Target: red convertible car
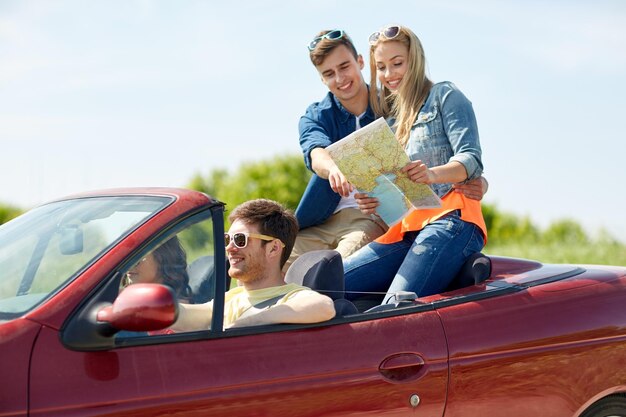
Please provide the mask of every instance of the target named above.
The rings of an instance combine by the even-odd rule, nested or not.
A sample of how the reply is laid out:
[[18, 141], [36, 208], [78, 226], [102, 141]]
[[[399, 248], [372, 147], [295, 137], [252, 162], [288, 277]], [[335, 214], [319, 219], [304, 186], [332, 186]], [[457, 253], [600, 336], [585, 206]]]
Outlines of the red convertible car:
[[[224, 252], [224, 204], [204, 194], [182, 189], [144, 188], [87, 193], [44, 204], [0, 227], [0, 416], [410, 416], [605, 417], [626, 415], [626, 268], [588, 265], [545, 265], [534, 261], [481, 255], [471, 260], [456, 279], [456, 287], [442, 294], [416, 299], [404, 293], [403, 301], [384, 307], [366, 306], [370, 293], [354, 304], [344, 299], [341, 262], [331, 253], [314, 253], [291, 268], [286, 279], [303, 282], [335, 299], [338, 315], [328, 322], [305, 325], [277, 325], [224, 329], [222, 319], [224, 292], [230, 284]], [[127, 285], [137, 266], [172, 242], [183, 250], [184, 262], [170, 265], [188, 276], [189, 286], [180, 291], [171, 286], [149, 283]], [[180, 333], [162, 331], [175, 321], [179, 300], [196, 304], [214, 300], [213, 322], [208, 330]]]

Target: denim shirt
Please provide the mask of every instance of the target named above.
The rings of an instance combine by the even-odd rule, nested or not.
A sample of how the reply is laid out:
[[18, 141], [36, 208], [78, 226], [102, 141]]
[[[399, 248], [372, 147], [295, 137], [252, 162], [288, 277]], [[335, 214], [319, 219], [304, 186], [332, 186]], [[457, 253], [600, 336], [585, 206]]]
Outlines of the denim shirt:
[[[308, 169], [312, 171], [310, 152], [315, 148], [324, 148], [354, 132], [356, 128], [355, 116], [346, 110], [335, 96], [329, 92], [323, 100], [309, 106], [299, 122], [300, 143], [304, 157], [304, 161]], [[333, 214], [342, 196], [333, 191], [330, 186], [329, 181], [313, 174], [307, 186], [296, 210], [295, 214], [301, 229], [323, 223]], [[375, 120], [375, 116], [369, 105], [366, 112], [359, 121], [362, 127]]]
[[[457, 161], [465, 167], [468, 176], [466, 182], [481, 176], [483, 169], [477, 124], [472, 104], [452, 82], [441, 82], [433, 86], [413, 125], [405, 150], [411, 161], [421, 160], [430, 168], [443, 165], [450, 161]], [[441, 198], [453, 188], [451, 183], [431, 184], [436, 194]]]

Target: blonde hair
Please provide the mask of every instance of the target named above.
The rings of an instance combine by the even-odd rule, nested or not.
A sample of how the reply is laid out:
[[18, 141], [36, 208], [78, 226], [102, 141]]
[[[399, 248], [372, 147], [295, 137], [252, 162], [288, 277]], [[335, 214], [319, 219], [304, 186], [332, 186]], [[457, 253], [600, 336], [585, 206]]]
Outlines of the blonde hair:
[[[412, 126], [416, 119], [420, 109], [427, 97], [433, 84], [431, 80], [426, 76], [426, 61], [423, 48], [417, 36], [408, 28], [400, 27], [398, 35], [392, 39], [388, 39], [382, 34], [375, 43], [370, 46], [370, 72], [371, 76], [370, 87], [370, 101], [373, 111], [379, 116], [395, 118], [394, 126], [398, 140], [404, 147], [408, 140]], [[400, 42], [408, 48], [407, 70], [397, 91], [393, 92], [377, 82], [377, 68], [374, 53], [377, 46], [387, 42]]]

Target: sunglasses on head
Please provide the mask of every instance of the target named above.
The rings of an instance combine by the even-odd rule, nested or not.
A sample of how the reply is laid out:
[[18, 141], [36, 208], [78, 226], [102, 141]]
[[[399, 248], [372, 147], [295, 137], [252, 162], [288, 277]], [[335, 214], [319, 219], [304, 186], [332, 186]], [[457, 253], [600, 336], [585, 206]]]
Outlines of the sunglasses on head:
[[336, 40], [341, 39], [344, 35], [344, 34], [343, 30], [341, 30], [335, 29], [337, 30], [332, 30], [325, 34], [315, 38], [308, 44], [308, 47], [309, 51], [313, 51], [319, 42], [323, 40], [323, 39]]
[[393, 25], [382, 28], [381, 30], [375, 32], [370, 35], [369, 40], [370, 45], [374, 45], [379, 39], [382, 36], [387, 39], [393, 39], [399, 35], [401, 27], [397, 25]]
[[278, 238], [262, 234], [248, 233], [240, 232], [231, 234], [229, 233], [224, 233], [224, 239], [225, 247], [228, 247], [231, 241], [238, 248], [246, 248], [249, 238], [256, 238], [267, 241], [278, 240], [283, 248], [285, 247], [284, 243]]

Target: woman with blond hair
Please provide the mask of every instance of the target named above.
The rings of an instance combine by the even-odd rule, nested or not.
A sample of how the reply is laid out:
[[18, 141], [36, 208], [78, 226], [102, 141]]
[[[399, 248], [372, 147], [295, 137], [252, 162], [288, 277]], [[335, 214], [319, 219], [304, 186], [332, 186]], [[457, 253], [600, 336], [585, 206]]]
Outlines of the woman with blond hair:
[[[477, 125], [471, 103], [452, 82], [433, 83], [426, 75], [426, 61], [421, 43], [415, 34], [405, 26], [391, 25], [373, 33], [369, 38], [371, 78], [370, 89], [370, 102], [375, 114], [386, 118], [411, 161], [403, 170], [412, 181], [429, 185], [442, 200], [442, 207], [434, 209], [414, 210], [382, 236], [345, 260], [346, 292], [387, 292], [382, 303], [393, 303], [397, 291], [413, 291], [419, 296], [435, 294], [445, 290], [468, 257], [482, 249], [486, 240], [486, 229], [479, 202], [452, 190], [453, 185], [480, 177], [483, 169]], [[356, 194], [359, 207], [364, 213], [375, 213], [379, 201], [364, 194]]]

